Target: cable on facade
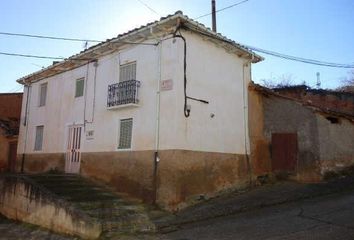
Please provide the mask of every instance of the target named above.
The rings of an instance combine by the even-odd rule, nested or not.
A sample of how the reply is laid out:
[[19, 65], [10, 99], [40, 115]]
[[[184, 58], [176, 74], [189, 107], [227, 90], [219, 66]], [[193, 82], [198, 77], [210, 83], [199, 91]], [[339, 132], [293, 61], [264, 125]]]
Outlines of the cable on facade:
[[[210, 104], [209, 103], [208, 101], [192, 97], [189, 97], [187, 94], [187, 45], [185, 37], [181, 34], [180, 30], [181, 26], [179, 26], [176, 30], [173, 35], [173, 38], [180, 38], [183, 40], [184, 44], [184, 63], [183, 67], [184, 73], [184, 115], [187, 119], [190, 115], [190, 113], [191, 109], [189, 108], [188, 107], [187, 101], [188, 99], [201, 102], [206, 104]], [[178, 31], [178, 35], [177, 33]]]
[[175, 38], [181, 38], [183, 40], [184, 44], [184, 63], [183, 67], [184, 73], [184, 115], [187, 119], [190, 115], [190, 109], [188, 109], [187, 104], [187, 94], [186, 90], [187, 82], [187, 76], [186, 72], [187, 68], [187, 64], [186, 60], [187, 50], [186, 39], [184, 38], [180, 32], [179, 32], [178, 36], [175, 32], [174, 37]]

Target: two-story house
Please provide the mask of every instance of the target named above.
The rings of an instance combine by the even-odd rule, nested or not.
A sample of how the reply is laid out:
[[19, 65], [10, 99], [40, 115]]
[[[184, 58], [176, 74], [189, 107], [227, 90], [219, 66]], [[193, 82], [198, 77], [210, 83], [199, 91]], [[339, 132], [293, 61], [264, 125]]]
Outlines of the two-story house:
[[18, 153], [18, 164], [25, 173], [43, 172], [53, 169], [69, 173], [75, 173], [109, 183], [120, 191], [126, 192], [150, 202], [155, 202], [162, 206], [175, 209], [185, 206], [187, 202], [203, 195], [211, 196], [225, 190], [247, 186], [251, 175], [251, 169], [248, 157], [249, 151], [247, 88], [251, 78], [251, 63], [260, 62], [262, 58], [234, 41], [214, 32], [179, 12], [103, 42], [53, 65], [17, 80], [25, 86]]

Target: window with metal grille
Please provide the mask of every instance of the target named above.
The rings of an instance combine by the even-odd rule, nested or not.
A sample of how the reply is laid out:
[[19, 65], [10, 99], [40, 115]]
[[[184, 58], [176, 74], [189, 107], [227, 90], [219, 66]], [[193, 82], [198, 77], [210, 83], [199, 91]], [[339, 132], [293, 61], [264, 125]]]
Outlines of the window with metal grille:
[[47, 90], [47, 83], [44, 83], [40, 85], [39, 100], [39, 107], [44, 106], [45, 106], [46, 102]]
[[133, 120], [132, 118], [128, 119], [124, 119], [120, 120], [120, 125], [119, 138], [119, 142], [118, 149], [130, 149], [131, 147], [132, 134]]
[[42, 150], [43, 140], [43, 138], [44, 126], [38, 126], [36, 127], [35, 144], [34, 149], [35, 151], [39, 151]]
[[84, 92], [84, 79], [86, 78], [81, 78], [76, 80], [76, 84], [75, 97], [79, 97], [83, 96]]
[[122, 82], [132, 80], [136, 80], [136, 62], [130, 62], [132, 63], [125, 64], [120, 66], [119, 82]]

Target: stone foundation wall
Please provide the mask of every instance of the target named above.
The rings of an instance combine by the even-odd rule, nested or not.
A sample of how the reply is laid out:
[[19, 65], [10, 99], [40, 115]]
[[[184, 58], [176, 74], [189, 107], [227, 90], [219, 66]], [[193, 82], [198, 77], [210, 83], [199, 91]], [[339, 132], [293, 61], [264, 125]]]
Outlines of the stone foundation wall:
[[176, 211], [196, 202], [197, 200], [215, 196], [223, 192], [235, 189], [241, 189], [247, 187], [250, 183], [250, 174], [246, 156], [244, 155], [210, 152], [205, 152], [178, 150], [165, 150], [159, 152], [160, 160], [158, 167], [157, 178], [157, 203], [167, 209]]
[[[122, 151], [108, 152], [82, 153], [81, 159], [80, 174], [87, 177], [106, 183], [114, 188], [118, 191], [127, 193], [135, 197], [142, 199], [148, 203], [156, 203], [166, 209], [174, 211], [195, 203], [198, 199], [202, 199], [211, 197], [232, 189], [238, 189], [247, 187], [250, 183], [250, 167], [247, 159], [245, 155], [232, 154], [227, 153], [203, 152], [184, 150], [163, 150], [159, 152], [159, 162], [155, 173], [154, 151]], [[54, 168], [64, 171], [64, 154], [34, 154], [25, 156], [25, 173], [34, 173], [47, 171]]]
[[152, 203], [154, 199], [153, 181], [154, 151], [118, 151], [115, 152], [82, 153], [81, 160], [80, 172], [83, 176], [92, 178], [106, 183], [114, 187], [118, 191], [129, 193], [131, 195], [143, 199], [148, 203]]
[[[180, 150], [164, 150], [159, 152], [159, 160], [156, 175], [154, 175], [154, 151], [148, 151], [118, 152], [82, 153], [81, 171], [81, 175], [105, 182], [114, 187], [119, 191], [126, 192], [134, 196], [142, 199], [149, 203], [153, 203], [156, 197], [156, 203], [166, 209], [174, 211], [189, 205], [201, 197], [209, 197], [214, 196], [223, 191], [238, 188], [245, 188], [249, 183], [249, 171], [246, 157], [242, 155], [221, 153], [203, 152]], [[155, 180], [157, 190], [155, 196]]]
[[24, 162], [23, 164], [25, 173], [41, 173], [56, 170], [54, 171], [64, 172], [65, 168], [65, 153], [38, 153], [34, 154], [25, 154], [25, 156], [22, 154], [18, 154], [17, 157], [16, 171], [19, 172], [21, 171], [22, 162], [24, 157]]
[[93, 239], [98, 238], [101, 232], [101, 224], [96, 222], [92, 219], [80, 212], [69, 207], [66, 203], [59, 200], [53, 195], [45, 190], [36, 185], [29, 180], [22, 176], [2, 175], [0, 178], [0, 213], [8, 218], [40, 226], [51, 230], [57, 232], [66, 234], [79, 236], [86, 239]]

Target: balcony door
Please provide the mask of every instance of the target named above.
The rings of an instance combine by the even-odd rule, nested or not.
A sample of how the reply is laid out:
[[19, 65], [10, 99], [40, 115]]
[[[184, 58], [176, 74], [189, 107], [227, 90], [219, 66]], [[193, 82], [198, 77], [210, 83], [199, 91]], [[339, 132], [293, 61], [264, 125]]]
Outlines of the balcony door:
[[79, 173], [80, 168], [81, 154], [80, 147], [81, 149], [81, 144], [82, 126], [80, 125], [71, 125], [73, 126], [69, 126], [68, 133], [67, 147], [66, 156], [65, 172], [68, 173]]

